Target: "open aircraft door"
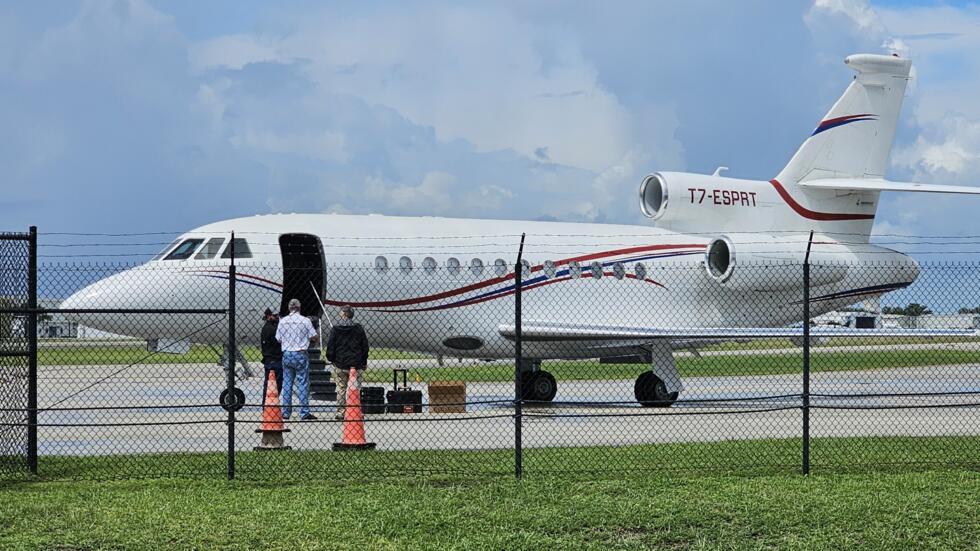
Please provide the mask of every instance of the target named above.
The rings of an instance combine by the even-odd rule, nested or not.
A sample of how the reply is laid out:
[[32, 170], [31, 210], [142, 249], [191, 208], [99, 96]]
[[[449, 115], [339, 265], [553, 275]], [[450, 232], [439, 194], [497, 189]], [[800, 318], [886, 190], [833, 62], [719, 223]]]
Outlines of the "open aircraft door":
[[319, 237], [308, 234], [292, 233], [280, 235], [279, 240], [283, 270], [283, 290], [280, 308], [280, 314], [284, 315], [288, 313], [287, 307], [289, 300], [296, 298], [301, 301], [301, 315], [319, 317], [322, 313], [322, 308], [318, 301], [317, 295], [324, 296], [326, 277], [323, 249]]

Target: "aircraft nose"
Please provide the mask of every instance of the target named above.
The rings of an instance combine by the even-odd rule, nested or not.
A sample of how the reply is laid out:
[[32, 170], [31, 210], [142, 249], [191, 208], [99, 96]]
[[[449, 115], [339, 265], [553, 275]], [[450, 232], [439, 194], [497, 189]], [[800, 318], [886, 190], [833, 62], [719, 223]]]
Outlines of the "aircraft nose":
[[98, 283], [87, 286], [77, 291], [62, 301], [60, 305], [60, 309], [78, 310], [93, 309], [100, 306], [95, 306], [96, 300], [103, 293], [99, 288]]
[[74, 313], [66, 312], [65, 317], [70, 321], [91, 328], [112, 332], [117, 328], [119, 315], [107, 312], [97, 312], [108, 310], [118, 310], [130, 307], [126, 297], [133, 289], [134, 279], [129, 271], [124, 271], [92, 283], [71, 294], [61, 302], [60, 308], [66, 310], [81, 310]]
[[[114, 307], [106, 301], [104, 285], [100, 281], [86, 286], [72, 294], [61, 302], [60, 308], [64, 310], [91, 310], [104, 309]], [[97, 328], [99, 324], [99, 316], [93, 313], [77, 312], [67, 312], [63, 315], [70, 322]]]

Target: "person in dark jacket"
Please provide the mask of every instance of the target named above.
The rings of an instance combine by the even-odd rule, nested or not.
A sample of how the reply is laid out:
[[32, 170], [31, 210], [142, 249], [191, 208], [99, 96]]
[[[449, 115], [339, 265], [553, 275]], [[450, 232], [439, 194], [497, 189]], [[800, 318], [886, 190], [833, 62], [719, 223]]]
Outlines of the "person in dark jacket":
[[364, 369], [366, 369], [369, 350], [369, 344], [365, 331], [361, 325], [353, 321], [354, 311], [350, 305], [344, 305], [340, 310], [338, 322], [331, 328], [327, 343], [327, 358], [335, 367], [334, 372], [337, 388], [337, 410], [336, 419], [343, 419], [346, 403], [348, 382], [351, 368], [357, 368], [357, 383], [359, 387], [362, 382]]
[[268, 384], [269, 372], [274, 370], [277, 386], [277, 391], [281, 394], [283, 381], [282, 358], [281, 344], [276, 338], [276, 334], [278, 326], [278, 315], [270, 309], [266, 308], [264, 315], [265, 322], [261, 331], [261, 343], [262, 361], [265, 369], [264, 373], [262, 397], [262, 404], [265, 405]]

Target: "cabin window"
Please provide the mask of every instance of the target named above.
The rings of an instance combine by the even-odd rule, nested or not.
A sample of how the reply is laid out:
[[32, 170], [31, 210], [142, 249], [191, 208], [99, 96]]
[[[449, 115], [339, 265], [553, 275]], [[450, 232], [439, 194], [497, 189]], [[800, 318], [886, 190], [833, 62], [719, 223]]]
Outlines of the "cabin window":
[[180, 238], [171, 243], [157, 254], [152, 260], [159, 260], [163, 258], [168, 252], [180, 242]]
[[221, 258], [226, 259], [230, 259], [233, 251], [234, 253], [235, 260], [242, 259], [252, 258], [252, 254], [248, 244], [244, 238], [236, 238], [226, 246]]
[[507, 265], [505, 260], [497, 258], [494, 262], [494, 271], [497, 276], [504, 276], [507, 272]]
[[484, 265], [483, 261], [478, 258], [472, 258], [470, 265], [470, 270], [474, 275], [478, 276], [482, 274], [484, 269]]
[[413, 262], [410, 258], [406, 256], [402, 256], [399, 260], [399, 265], [400, 271], [404, 274], [410, 273], [413, 268]]
[[224, 238], [210, 238], [207, 242], [194, 257], [197, 260], [206, 260], [215, 258], [220, 250], [221, 246], [224, 242]]
[[601, 262], [596, 261], [591, 263], [590, 267], [591, 277], [597, 280], [603, 278], [603, 267]]
[[422, 265], [425, 273], [431, 275], [435, 273], [437, 268], [437, 263], [434, 258], [430, 257], [426, 257], [423, 261]]
[[378, 256], [375, 258], [374, 267], [376, 272], [381, 273], [387, 272], [389, 266], [387, 258], [383, 256]]
[[647, 275], [647, 270], [645, 266], [641, 263], [637, 263], [635, 267], [635, 274], [637, 279], [641, 280], [645, 280]]
[[621, 262], [617, 262], [613, 264], [613, 275], [616, 279], [620, 280], [624, 279], [626, 274], [626, 270], [624, 266]]
[[542, 271], [543, 271], [545, 277], [549, 279], [555, 277], [556, 273], [556, 267], [553, 261], [548, 260], [543, 263]]
[[568, 271], [569, 275], [572, 279], [576, 279], [580, 277], [581, 273], [581, 267], [578, 261], [572, 261], [568, 263]]
[[522, 280], [526, 280], [530, 277], [531, 273], [531, 265], [529, 261], [521, 259], [521, 274]]
[[189, 258], [204, 240], [202, 239], [187, 239], [175, 248], [170, 254], [166, 256], [164, 260], [183, 260]]
[[460, 261], [456, 258], [453, 257], [448, 259], [446, 264], [448, 273], [452, 275], [458, 275], [461, 270], [461, 266]]

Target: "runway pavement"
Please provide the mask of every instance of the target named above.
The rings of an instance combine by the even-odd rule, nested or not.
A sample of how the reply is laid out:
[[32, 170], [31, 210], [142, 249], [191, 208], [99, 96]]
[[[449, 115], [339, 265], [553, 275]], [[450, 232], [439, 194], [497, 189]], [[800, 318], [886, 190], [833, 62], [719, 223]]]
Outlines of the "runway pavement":
[[[157, 452], [220, 452], [227, 449], [227, 413], [214, 405], [225, 382], [222, 368], [202, 363], [155, 371], [151, 365], [110, 377], [120, 366], [42, 366], [39, 387], [39, 453], [91, 455]], [[553, 404], [527, 404], [524, 409], [524, 443], [525, 447], [615, 445], [795, 437], [801, 436], [801, 380], [799, 374], [764, 376], [688, 377], [682, 399], [671, 408], [641, 408], [633, 402], [633, 380], [559, 381], [559, 392]], [[812, 385], [811, 435], [816, 436], [946, 435], [980, 435], [980, 365], [957, 365], [813, 374]], [[488, 449], [512, 447], [514, 440], [513, 382], [467, 383], [467, 412], [462, 414], [368, 414], [367, 434], [382, 449]], [[341, 424], [332, 420], [333, 403], [312, 402], [319, 421], [291, 422], [287, 442], [295, 449], [328, 449], [340, 436]], [[249, 451], [258, 441], [259, 407], [249, 405], [237, 414], [237, 448]], [[255, 378], [240, 382], [250, 404], [260, 401], [261, 379]], [[426, 384], [415, 384], [428, 403]], [[893, 409], [913, 405], [916, 409]], [[889, 394], [876, 398], [867, 394]]]

